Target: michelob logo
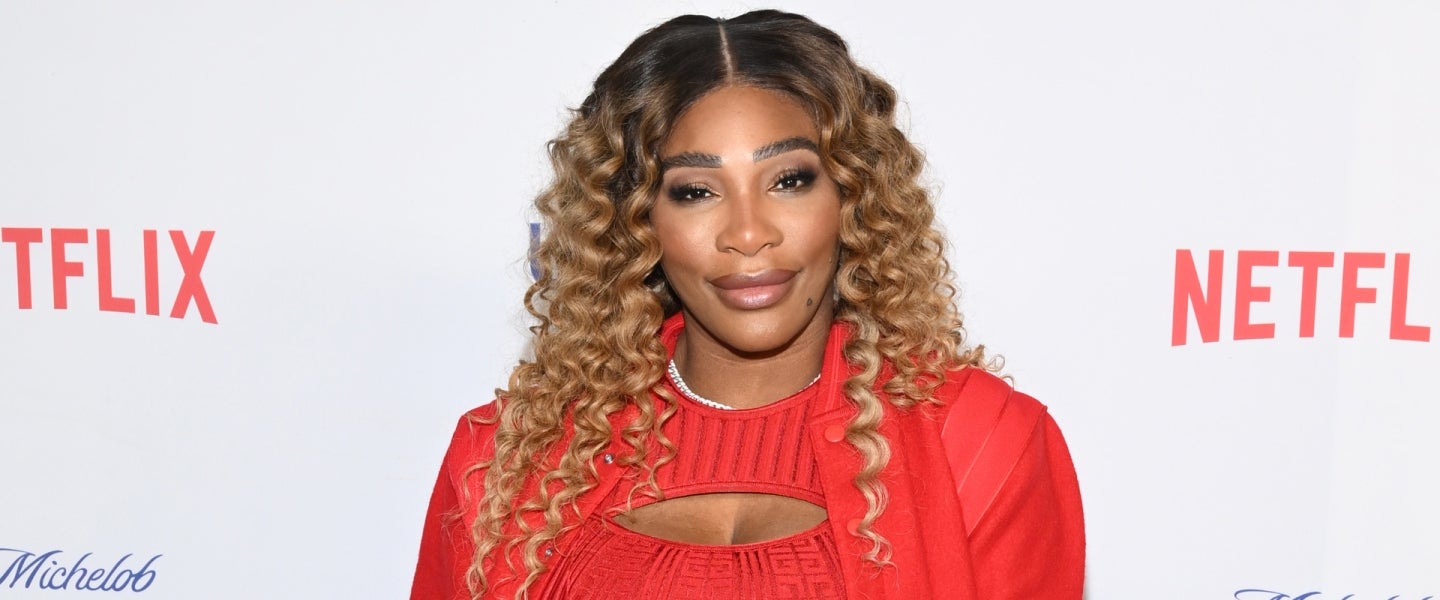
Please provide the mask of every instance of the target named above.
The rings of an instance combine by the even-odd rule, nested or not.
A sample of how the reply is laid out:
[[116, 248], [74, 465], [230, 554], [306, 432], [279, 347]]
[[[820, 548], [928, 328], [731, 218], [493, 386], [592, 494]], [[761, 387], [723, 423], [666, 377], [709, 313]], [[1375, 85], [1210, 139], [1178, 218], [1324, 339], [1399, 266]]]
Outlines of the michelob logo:
[[[1360, 271], [1390, 269], [1389, 339], [1429, 342], [1430, 326], [1410, 322], [1408, 317], [1411, 268], [1411, 254], [1405, 253], [1294, 251], [1285, 253], [1282, 267], [1282, 252], [1269, 250], [1241, 250], [1236, 253], [1233, 280], [1233, 340], [1276, 338], [1276, 323], [1253, 322], [1251, 312], [1254, 305], [1271, 301], [1271, 287], [1254, 284], [1254, 274], [1259, 269], [1286, 268], [1299, 271], [1301, 282], [1299, 297], [1293, 300], [1297, 305], [1299, 338], [1313, 338], [1316, 334], [1316, 308], [1321, 299], [1319, 277], [1323, 269], [1340, 268], [1341, 279], [1338, 294], [1325, 296], [1325, 301], [1338, 301], [1339, 315], [1338, 337], [1355, 338], [1357, 310], [1361, 304], [1377, 303], [1377, 289], [1359, 284]], [[1200, 278], [1194, 256], [1189, 249], [1177, 249], [1175, 259], [1172, 346], [1186, 345], [1189, 322], [1186, 318], [1193, 312], [1203, 343], [1219, 341], [1221, 332], [1221, 305], [1226, 296], [1225, 250], [1209, 250], [1205, 281]]]
[[86, 552], [72, 562], [58, 549], [40, 553], [11, 548], [0, 548], [0, 589], [78, 590], [83, 591], [121, 591], [144, 592], [155, 582], [156, 574], [152, 567], [162, 555], [155, 555], [138, 567], [127, 565], [133, 555], [128, 553], [110, 565], [86, 565], [93, 553]]
[[[18, 309], [33, 308], [32, 279], [32, 258], [48, 249], [50, 282], [54, 309], [67, 309], [74, 279], [87, 277], [84, 263], [74, 259], [83, 251], [83, 246], [92, 244], [95, 263], [94, 284], [101, 311], [137, 313], [136, 297], [123, 295], [115, 289], [112, 274], [111, 233], [108, 229], [4, 227], [0, 229], [0, 247], [10, 245], [14, 250]], [[160, 231], [145, 229], [142, 233], [143, 257], [122, 257], [126, 260], [143, 259], [144, 282], [142, 300], [145, 315], [161, 315], [162, 300], [170, 300], [169, 317], [183, 319], [193, 304], [203, 322], [216, 324], [217, 320], [201, 275], [215, 232], [202, 230], [191, 240], [182, 230], [169, 230], [166, 236], [183, 273], [173, 297], [162, 296], [159, 277]]]

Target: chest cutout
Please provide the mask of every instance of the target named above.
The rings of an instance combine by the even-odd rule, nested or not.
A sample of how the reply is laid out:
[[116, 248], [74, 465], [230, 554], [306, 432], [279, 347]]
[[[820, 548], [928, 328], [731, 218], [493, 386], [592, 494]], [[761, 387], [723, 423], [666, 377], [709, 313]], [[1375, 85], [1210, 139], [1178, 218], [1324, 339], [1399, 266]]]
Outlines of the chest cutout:
[[826, 520], [827, 514], [824, 508], [807, 501], [780, 495], [761, 493], [725, 493], [700, 494], [664, 500], [615, 515], [612, 519], [616, 524], [634, 532], [673, 542], [709, 545], [734, 545], [768, 541], [804, 532], [814, 528]]

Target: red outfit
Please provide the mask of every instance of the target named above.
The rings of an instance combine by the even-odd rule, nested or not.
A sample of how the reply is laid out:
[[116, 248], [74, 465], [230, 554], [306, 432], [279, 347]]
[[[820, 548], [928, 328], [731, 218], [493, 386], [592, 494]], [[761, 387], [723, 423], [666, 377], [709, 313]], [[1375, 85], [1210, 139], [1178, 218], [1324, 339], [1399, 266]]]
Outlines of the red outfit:
[[[629, 498], [632, 485], [615, 485], [608, 499], [584, 522], [567, 551], [555, 561], [552, 574], [532, 597], [538, 600], [738, 600], [844, 600], [845, 584], [832, 526], [826, 521], [799, 533], [761, 542], [732, 545], [693, 544], [660, 539], [625, 529], [608, 516], [630, 504], [635, 509], [656, 501], [646, 494]], [[656, 483], [667, 499], [714, 492], [759, 492], [801, 499], [823, 507], [826, 502], [811, 442], [803, 427], [819, 388], [811, 384], [795, 394], [759, 408], [743, 410], [722, 410], [683, 400], [661, 429], [677, 449], [673, 459], [656, 469]], [[674, 396], [681, 397], [679, 390], [667, 376], [666, 384]], [[666, 337], [667, 346], [673, 347], [674, 339]]]
[[[1084, 533], [1079, 492], [1071, 460], [1059, 430], [1042, 405], [986, 372], [971, 368], [951, 371], [935, 395], [945, 406], [923, 404], [903, 412], [886, 403], [880, 430], [889, 443], [892, 457], [882, 476], [889, 494], [889, 504], [874, 528], [891, 542], [893, 565], [878, 570], [861, 558], [869, 543], [848, 532], [865, 512], [866, 502], [852, 481], [860, 466], [860, 454], [844, 440], [844, 429], [856, 411], [842, 395], [842, 382], [851, 372], [841, 353], [848, 330], [839, 322], [832, 328], [816, 396], [802, 426], [813, 450], [830, 530], [848, 598], [895, 599], [937, 598], [964, 600], [1032, 599], [1077, 600], [1083, 595]], [[477, 423], [462, 417], [444, 461], [429, 507], [411, 596], [412, 600], [450, 600], [469, 598], [464, 575], [474, 554], [468, 527], [476, 516], [475, 505], [461, 506], [458, 499], [463, 488], [478, 498], [484, 475], [476, 473], [462, 480], [465, 469], [493, 453], [494, 426]], [[618, 433], [634, 414], [633, 408], [610, 417], [616, 437], [594, 462], [599, 485], [576, 501], [580, 512], [561, 511], [577, 528], [558, 538], [536, 589], [545, 588], [563, 562], [583, 559], [595, 534], [585, 534], [621, 482], [631, 485], [617, 459], [629, 450]], [[495, 560], [487, 574], [492, 584], [488, 597], [512, 598], [525, 574], [507, 571], [504, 560]], [[678, 316], [668, 321], [661, 334], [671, 348], [684, 323]], [[493, 415], [489, 404], [471, 413]], [[561, 438], [558, 454], [569, 438]]]

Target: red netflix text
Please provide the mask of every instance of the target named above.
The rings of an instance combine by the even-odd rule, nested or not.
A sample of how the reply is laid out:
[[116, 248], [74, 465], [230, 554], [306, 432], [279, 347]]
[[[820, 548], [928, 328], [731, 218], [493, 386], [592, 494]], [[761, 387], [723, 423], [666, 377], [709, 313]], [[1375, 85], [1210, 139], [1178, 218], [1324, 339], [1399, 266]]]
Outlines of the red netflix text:
[[[1330, 301], [1338, 300], [1339, 316], [1338, 337], [1354, 338], [1357, 307], [1362, 304], [1374, 304], [1377, 300], [1377, 288], [1360, 286], [1359, 279], [1360, 270], [1383, 269], [1392, 264], [1389, 324], [1389, 339], [1430, 342], [1430, 326], [1410, 323], [1407, 318], [1412, 257], [1407, 253], [1293, 251], [1284, 253], [1267, 250], [1240, 250], [1235, 255], [1233, 340], [1276, 338], [1274, 323], [1252, 322], [1253, 305], [1271, 302], [1271, 287], [1253, 284], [1255, 271], [1264, 268], [1299, 269], [1301, 280], [1298, 308], [1299, 338], [1315, 338], [1319, 278], [1322, 269], [1340, 268], [1341, 280], [1338, 299], [1325, 298]], [[1172, 346], [1186, 345], [1189, 326], [1188, 317], [1193, 313], [1203, 342], [1217, 342], [1221, 332], [1221, 306], [1226, 278], [1224, 250], [1209, 250], [1205, 281], [1201, 282], [1194, 256], [1189, 249], [1178, 249], [1175, 256]]]
[[[67, 309], [74, 279], [86, 277], [84, 263], [75, 260], [85, 245], [93, 244], [96, 271], [93, 275], [100, 311], [137, 313], [136, 299], [119, 294], [113, 287], [112, 277], [111, 233], [109, 229], [4, 227], [0, 231], [0, 246], [13, 245], [19, 309], [33, 308], [31, 254], [49, 252], [50, 279], [54, 309]], [[183, 319], [192, 304], [203, 322], [214, 324], [218, 322], [200, 274], [214, 238], [214, 231], [200, 231], [192, 243], [183, 231], [171, 230], [166, 233], [183, 273], [169, 310], [169, 317]], [[144, 314], [160, 316], [162, 298], [159, 274], [160, 232], [145, 229], [142, 233], [144, 287], [143, 292]]]

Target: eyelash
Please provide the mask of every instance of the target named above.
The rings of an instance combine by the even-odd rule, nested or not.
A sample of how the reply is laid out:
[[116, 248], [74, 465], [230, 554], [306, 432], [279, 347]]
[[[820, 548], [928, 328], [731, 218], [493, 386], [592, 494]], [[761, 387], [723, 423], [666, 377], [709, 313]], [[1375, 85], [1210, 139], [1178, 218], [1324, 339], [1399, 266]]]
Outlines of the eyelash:
[[794, 187], [780, 187], [785, 191], [797, 191], [808, 187], [814, 182], [817, 177], [816, 173], [808, 169], [790, 169], [780, 174], [776, 182], [775, 186], [779, 186], [783, 183], [789, 181], [795, 181]]
[[[698, 201], [713, 195], [709, 189], [702, 185], [698, 184], [687, 184], [669, 188], [668, 195], [672, 201], [685, 203]], [[702, 194], [692, 197], [691, 194]]]
[[[781, 191], [792, 192], [802, 190], [810, 186], [817, 177], [816, 173], [808, 169], [791, 169], [781, 173], [772, 187]], [[704, 185], [692, 183], [669, 188], [668, 195], [672, 201], [681, 202], [695, 202], [713, 196], [713, 192]], [[788, 182], [793, 184], [788, 186], [782, 185]]]

